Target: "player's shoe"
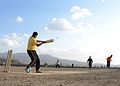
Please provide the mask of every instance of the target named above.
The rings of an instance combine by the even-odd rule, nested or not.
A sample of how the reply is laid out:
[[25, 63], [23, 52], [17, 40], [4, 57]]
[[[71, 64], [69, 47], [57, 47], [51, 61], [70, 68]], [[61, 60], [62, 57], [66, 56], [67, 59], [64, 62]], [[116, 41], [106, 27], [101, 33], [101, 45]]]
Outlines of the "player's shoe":
[[36, 71], [36, 73], [43, 73], [40, 71]]
[[24, 70], [28, 73], [32, 73], [32, 68], [30, 67], [28, 68], [27, 68]]

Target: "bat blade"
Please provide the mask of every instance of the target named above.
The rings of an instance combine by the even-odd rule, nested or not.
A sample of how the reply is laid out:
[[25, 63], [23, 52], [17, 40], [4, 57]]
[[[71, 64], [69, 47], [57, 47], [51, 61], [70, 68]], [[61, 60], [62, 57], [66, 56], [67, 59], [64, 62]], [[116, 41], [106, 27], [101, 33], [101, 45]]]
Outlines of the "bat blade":
[[55, 41], [52, 39], [48, 39], [50, 40], [46, 40], [46, 43], [50, 43]]

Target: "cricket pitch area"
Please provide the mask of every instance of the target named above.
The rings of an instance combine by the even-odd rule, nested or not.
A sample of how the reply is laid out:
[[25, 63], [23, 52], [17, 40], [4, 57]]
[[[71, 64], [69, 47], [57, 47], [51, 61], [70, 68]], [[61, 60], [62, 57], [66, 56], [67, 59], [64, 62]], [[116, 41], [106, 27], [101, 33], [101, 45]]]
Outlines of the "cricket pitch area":
[[35, 68], [32, 69], [33, 73], [31, 73], [27, 74], [24, 69], [26, 68], [24, 67], [18, 67], [12, 66], [10, 69], [10, 73], [6, 73], [2, 72], [2, 71], [4, 67], [2, 66], [0, 66], [1, 71], [0, 72], [0, 86], [120, 86], [120, 70], [119, 68], [115, 69], [114, 68], [110, 69], [104, 68], [95, 68], [91, 69], [87, 68], [62, 68], [58, 69], [54, 68], [46, 68], [42, 67], [41, 69], [42, 73], [35, 73]]

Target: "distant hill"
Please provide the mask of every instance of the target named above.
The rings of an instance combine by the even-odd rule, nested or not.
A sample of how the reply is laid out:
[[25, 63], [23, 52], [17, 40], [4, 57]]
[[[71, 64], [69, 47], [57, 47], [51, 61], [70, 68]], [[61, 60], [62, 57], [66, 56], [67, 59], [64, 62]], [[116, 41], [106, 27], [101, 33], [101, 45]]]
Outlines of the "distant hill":
[[6, 63], [6, 59], [0, 58], [0, 65], [2, 65], [5, 61]]
[[[41, 54], [39, 55], [41, 62], [41, 64], [43, 64], [47, 63], [49, 65], [54, 65], [56, 62], [56, 60], [60, 60], [60, 64], [61, 62], [63, 66], [72, 66], [70, 65], [74, 64], [74, 66], [78, 66], [85, 67], [86, 66], [86, 62], [81, 62], [73, 60], [62, 59], [46, 54]], [[30, 59], [26, 53], [15, 53], [17, 54], [13, 54], [13, 58], [14, 62], [13, 60], [14, 64], [16, 63], [17, 64], [28, 64], [30, 61]], [[2, 59], [0, 59], [0, 61], [4, 61], [6, 58], [7, 57], [7, 53], [0, 53], [0, 58], [4, 58]], [[104, 64], [93, 64], [99, 66]]]
[[[22, 65], [24, 64], [16, 60], [12, 60], [12, 65]], [[0, 58], [0, 65], [3, 65], [6, 61], [6, 59], [2, 58]]]
[[73, 60], [61, 59], [47, 54], [42, 54], [40, 55], [42, 64], [47, 63], [50, 65], [53, 64], [55, 64], [57, 60], [60, 60], [60, 64], [61, 62], [63, 66], [71, 66], [73, 64], [76, 66], [85, 66], [85, 62], [81, 62]]

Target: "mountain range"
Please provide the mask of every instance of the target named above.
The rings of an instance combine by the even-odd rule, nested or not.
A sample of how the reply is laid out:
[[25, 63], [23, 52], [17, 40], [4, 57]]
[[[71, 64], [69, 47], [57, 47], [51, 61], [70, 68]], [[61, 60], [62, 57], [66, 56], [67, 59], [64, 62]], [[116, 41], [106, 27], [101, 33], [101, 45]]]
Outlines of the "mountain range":
[[[41, 62], [42, 65], [46, 63], [49, 65], [54, 65], [58, 59], [62, 65], [65, 66], [71, 66], [73, 64], [75, 65], [73, 66], [86, 67], [86, 62], [82, 62], [78, 61], [65, 59], [61, 59], [57, 57], [46, 54], [41, 54], [39, 55]], [[26, 54], [28, 53], [16, 53], [12, 55], [13, 62], [12, 60], [13, 64], [22, 64], [26, 65], [27, 64], [30, 62], [30, 59], [28, 55]], [[0, 59], [1, 57], [0, 62], [0, 64], [2, 64], [3, 60], [4, 62], [7, 56], [7, 53], [0, 53]], [[99, 66], [104, 66], [104, 64], [101, 64], [97, 63], [99, 64], [95, 64], [93, 65], [99, 67], [97, 66], [101, 67]]]

